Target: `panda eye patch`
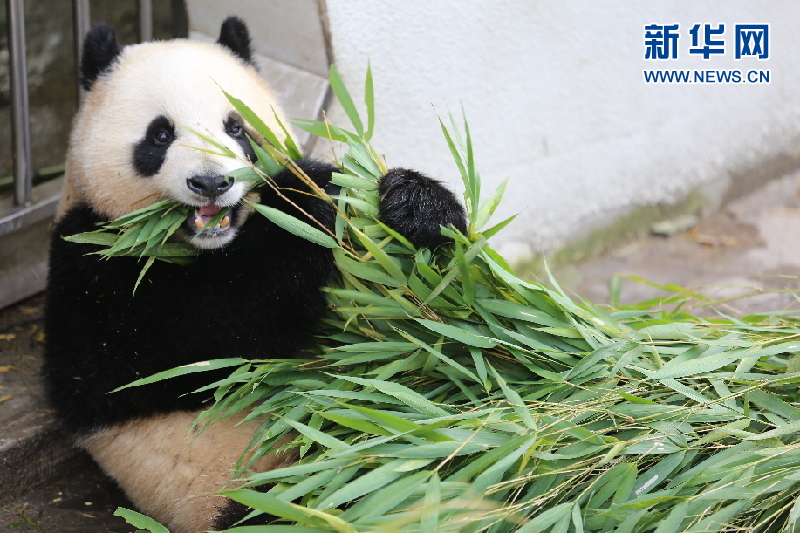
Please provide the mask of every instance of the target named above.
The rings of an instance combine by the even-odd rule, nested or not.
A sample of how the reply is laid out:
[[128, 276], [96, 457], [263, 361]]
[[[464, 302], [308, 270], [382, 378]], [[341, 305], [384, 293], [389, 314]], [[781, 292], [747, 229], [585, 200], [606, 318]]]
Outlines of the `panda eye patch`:
[[166, 158], [166, 155], [169, 147], [175, 139], [175, 133], [174, 126], [167, 117], [162, 115], [157, 117], [150, 122], [143, 139], [134, 147], [133, 160], [134, 167], [139, 174], [146, 177], [154, 175], [158, 173]]
[[242, 138], [245, 132], [243, 126], [235, 119], [232, 117], [226, 121], [225, 126], [226, 131], [231, 137], [236, 138]]
[[152, 121], [148, 126], [146, 134], [146, 138], [150, 140], [157, 146], [164, 146], [170, 143], [174, 138], [174, 127], [167, 118], [163, 116], [159, 116]]
[[238, 115], [230, 115], [224, 123], [224, 128], [227, 134], [239, 144], [245, 156], [249, 161], [254, 162], [257, 160], [254, 150], [251, 145], [251, 141], [242, 124], [241, 119]]

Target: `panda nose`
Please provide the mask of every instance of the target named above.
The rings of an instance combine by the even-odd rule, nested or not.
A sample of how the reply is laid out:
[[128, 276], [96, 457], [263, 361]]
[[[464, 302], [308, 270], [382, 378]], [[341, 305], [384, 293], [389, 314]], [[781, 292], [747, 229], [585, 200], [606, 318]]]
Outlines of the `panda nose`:
[[209, 198], [213, 198], [221, 195], [233, 186], [234, 179], [228, 176], [226, 181], [226, 176], [217, 174], [211, 175], [198, 175], [187, 179], [187, 185], [189, 189], [198, 194]]

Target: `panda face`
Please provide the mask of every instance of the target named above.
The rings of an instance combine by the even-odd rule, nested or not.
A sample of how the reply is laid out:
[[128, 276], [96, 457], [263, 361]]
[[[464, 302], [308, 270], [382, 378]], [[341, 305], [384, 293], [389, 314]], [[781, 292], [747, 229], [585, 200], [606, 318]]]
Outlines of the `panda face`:
[[[214, 138], [226, 145], [236, 155], [238, 159], [216, 160], [200, 150], [214, 149], [192, 132], [198, 129], [176, 126], [175, 120], [166, 115], [159, 115], [150, 121], [143, 136], [135, 146], [132, 154], [134, 171], [141, 177], [158, 182], [157, 186], [166, 193], [161, 195], [195, 208], [188, 217], [185, 227], [180, 229], [178, 236], [200, 248], [214, 248], [222, 246], [231, 240], [244, 217], [237, 217], [246, 188], [245, 183], [238, 183], [225, 173], [239, 167], [246, 161], [255, 162], [255, 154], [251, 146], [241, 117], [235, 111], [229, 111], [223, 122], [219, 119], [221, 131], [214, 131], [206, 126], [206, 134], [215, 133]], [[211, 218], [224, 208], [230, 208], [229, 213], [213, 229], [203, 229]]]
[[[135, 45], [120, 49], [113, 38], [118, 51], [104, 69], [88, 70], [96, 73], [81, 109], [75, 119], [67, 161], [68, 198], [62, 202], [62, 209], [76, 202], [88, 202], [97, 213], [113, 219], [162, 199], [171, 199], [193, 208], [184, 226], [175, 234], [179, 239], [204, 249], [218, 248], [230, 242], [251, 211], [243, 204], [249, 183], [235, 181], [228, 173], [256, 159], [249, 140], [252, 130], [223, 95], [223, 89], [246, 103], [276, 132], [282, 131], [274, 117], [273, 108], [277, 108], [276, 99], [252, 66], [239, 54], [223, 45], [178, 40]], [[215, 229], [201, 230], [207, 221], [226, 207], [231, 211]], [[222, 144], [237, 157], [230, 158], [198, 134]], [[87, 71], [85, 57], [82, 68]]]

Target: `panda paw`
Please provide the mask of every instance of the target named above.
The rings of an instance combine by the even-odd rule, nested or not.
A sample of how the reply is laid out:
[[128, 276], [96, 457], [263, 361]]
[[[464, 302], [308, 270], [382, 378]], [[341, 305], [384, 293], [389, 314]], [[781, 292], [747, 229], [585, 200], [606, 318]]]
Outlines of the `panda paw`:
[[441, 234], [441, 226], [453, 226], [464, 234], [467, 234], [467, 220], [464, 208], [456, 197], [438, 181], [412, 170], [400, 168], [390, 170], [379, 182], [380, 201], [379, 206], [379, 220], [408, 239], [417, 248], [433, 248], [451, 240]]

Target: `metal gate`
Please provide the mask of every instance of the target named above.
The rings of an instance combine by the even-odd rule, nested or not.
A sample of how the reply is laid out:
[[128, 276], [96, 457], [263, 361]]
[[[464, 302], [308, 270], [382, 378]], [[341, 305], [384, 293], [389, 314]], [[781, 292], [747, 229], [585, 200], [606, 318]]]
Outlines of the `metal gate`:
[[[31, 160], [30, 109], [28, 97], [24, 0], [6, 0], [10, 71], [11, 119], [13, 146], [13, 204], [0, 207], [0, 238], [13, 234], [39, 222], [52, 218], [55, 214], [60, 195], [54, 188], [52, 184], [34, 187]], [[41, 261], [8, 275], [0, 277], [0, 309], [8, 305], [42, 290], [46, 282], [47, 262]], [[84, 94], [79, 82], [78, 66], [83, 38], [91, 26], [89, 0], [73, 0], [73, 28], [76, 84], [78, 88], [79, 102]], [[153, 11], [152, 0], [138, 0], [139, 22], [139, 37], [141, 41], [151, 40], [153, 33]]]

